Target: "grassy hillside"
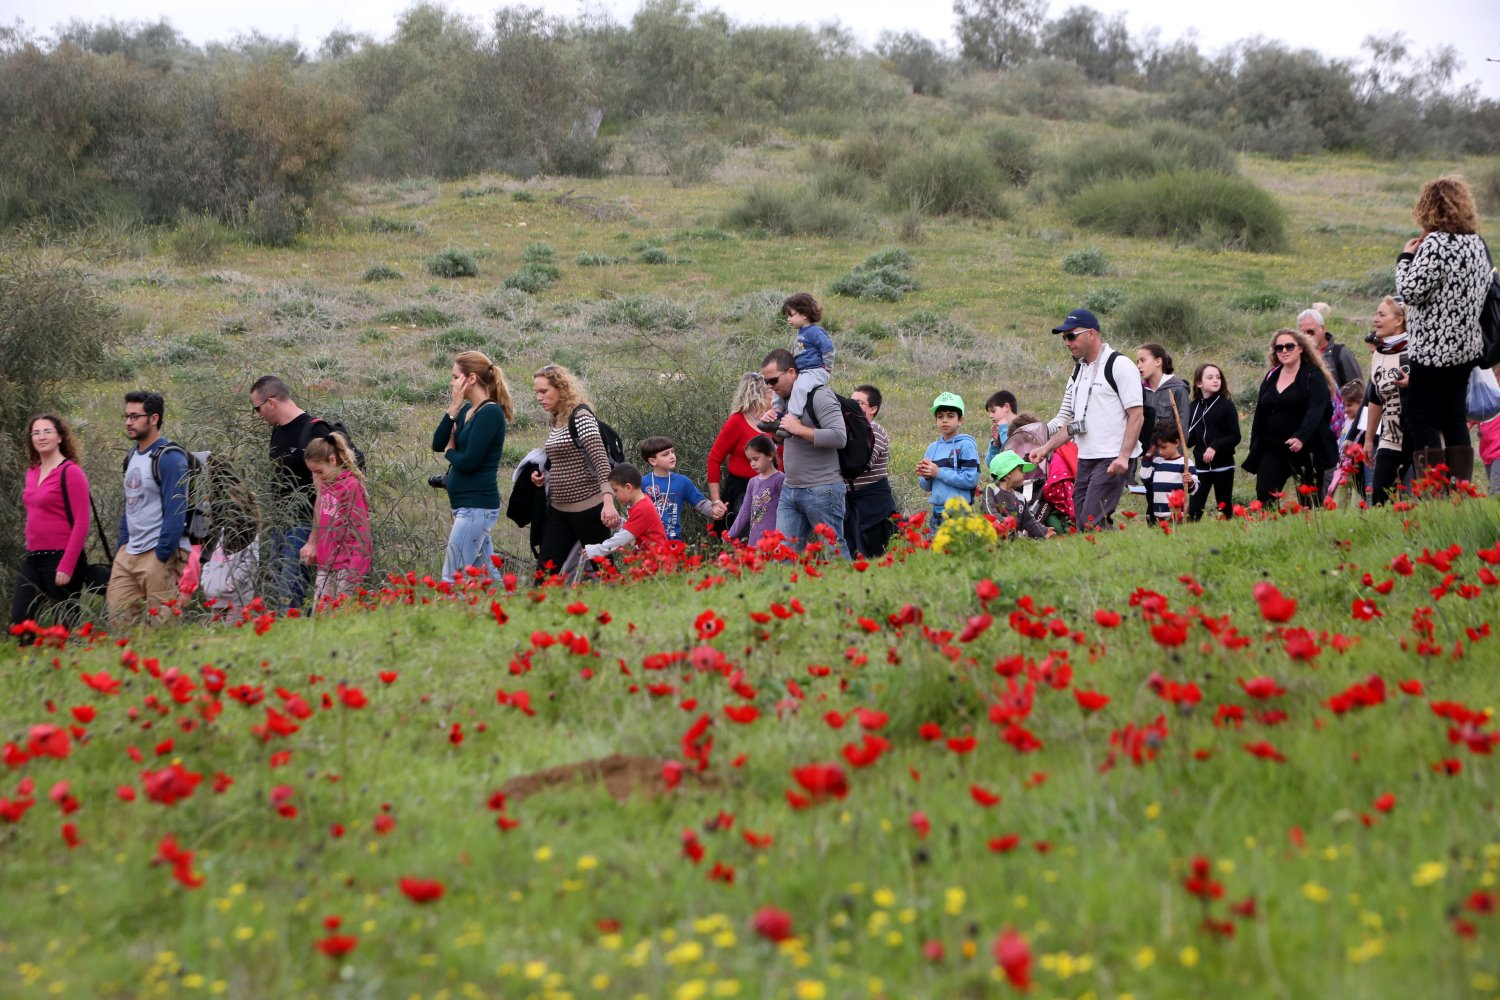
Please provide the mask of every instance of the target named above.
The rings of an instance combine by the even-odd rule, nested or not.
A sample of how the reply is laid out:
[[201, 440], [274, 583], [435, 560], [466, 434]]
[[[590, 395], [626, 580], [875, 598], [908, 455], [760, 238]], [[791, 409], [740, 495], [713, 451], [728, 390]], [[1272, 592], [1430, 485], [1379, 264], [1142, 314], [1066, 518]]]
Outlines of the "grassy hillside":
[[[1500, 515], [1490, 501], [1427, 502], [1408, 514], [1349, 512], [1204, 526], [1165, 537], [1137, 526], [1109, 536], [951, 553], [904, 552], [890, 565], [824, 567], [734, 560], [619, 587], [447, 598], [414, 578], [371, 597], [380, 606], [307, 620], [154, 629], [134, 641], [0, 654], [0, 713], [5, 749], [0, 992], [15, 996], [714, 996], [835, 997], [993, 996], [1003, 987], [991, 946], [1007, 928], [1022, 938], [1038, 996], [1489, 996], [1497, 990], [1491, 705]], [[618, 799], [592, 781], [550, 785], [536, 771], [614, 755], [632, 757]], [[838, 763], [848, 790], [798, 781], [794, 768]], [[776, 946], [754, 927], [765, 906], [787, 914], [789, 939]], [[404, 876], [439, 882], [441, 899], [416, 903], [399, 886]]]
[[[1051, 415], [1067, 368], [1060, 344], [1045, 332], [1081, 300], [1094, 305], [1114, 346], [1129, 351], [1147, 338], [1165, 341], [1183, 374], [1205, 359], [1223, 365], [1241, 397], [1262, 370], [1268, 334], [1313, 300], [1331, 302], [1338, 336], [1357, 343], [1399, 245], [1410, 234], [1409, 210], [1419, 184], [1455, 163], [1380, 164], [1328, 156], [1286, 162], [1240, 157], [1240, 173], [1272, 193], [1288, 214], [1288, 249], [1280, 254], [1219, 251], [1171, 242], [1102, 236], [1070, 225], [1048, 185], [1077, 145], [1126, 134], [1105, 127], [1018, 119], [999, 122], [1035, 137], [1038, 168], [1027, 188], [1006, 194], [1011, 218], [981, 221], [903, 214], [875, 198], [853, 209], [862, 222], [852, 235], [832, 239], [729, 228], [725, 218], [756, 182], [799, 183], [829, 166], [841, 140], [763, 134], [761, 144], [736, 148], [707, 184], [676, 188], [662, 174], [522, 182], [491, 175], [448, 185], [418, 180], [352, 189], [342, 218], [291, 249], [269, 250], [209, 238], [210, 262], [179, 263], [205, 254], [180, 232], [123, 236], [101, 271], [126, 331], [113, 383], [80, 388], [72, 412], [83, 417], [90, 460], [110, 467], [119, 445], [115, 393], [140, 384], [163, 386], [169, 397], [168, 433], [248, 460], [262, 456], [264, 432], [243, 406], [245, 386], [266, 370], [286, 374], [312, 410], [342, 415], [372, 454], [376, 520], [401, 518], [386, 546], [402, 569], [437, 549], [446, 524], [441, 499], [422, 484], [439, 467], [427, 447], [453, 353], [477, 345], [499, 358], [522, 402], [507, 442], [514, 458], [540, 441], [536, 409], [526, 398], [530, 371], [552, 360], [581, 369], [609, 419], [631, 439], [662, 431], [678, 437], [683, 469], [696, 478], [736, 375], [787, 338], [775, 310], [784, 293], [806, 288], [823, 297], [840, 350], [839, 385], [870, 379], [884, 387], [898, 470], [912, 466], [931, 434], [925, 405], [938, 390], [959, 390], [983, 423], [982, 399], [1002, 386], [1017, 392], [1025, 409]], [[894, 245], [912, 253], [920, 288], [896, 303], [829, 296], [830, 286], [873, 252]], [[1195, 312], [1186, 330], [1137, 335], [1117, 332], [1131, 312], [1165, 296]], [[914, 98], [914, 112], [895, 126], [950, 136], [976, 134], [1000, 120], [968, 121]], [[532, 243], [549, 246], [560, 277], [532, 295], [504, 287]], [[447, 280], [427, 273], [427, 258], [449, 248], [473, 255], [479, 277]], [[1105, 275], [1065, 271], [1067, 255], [1092, 248], [1102, 253]], [[366, 282], [371, 268], [389, 269], [400, 277]], [[915, 504], [914, 480], [902, 475], [897, 487]]]

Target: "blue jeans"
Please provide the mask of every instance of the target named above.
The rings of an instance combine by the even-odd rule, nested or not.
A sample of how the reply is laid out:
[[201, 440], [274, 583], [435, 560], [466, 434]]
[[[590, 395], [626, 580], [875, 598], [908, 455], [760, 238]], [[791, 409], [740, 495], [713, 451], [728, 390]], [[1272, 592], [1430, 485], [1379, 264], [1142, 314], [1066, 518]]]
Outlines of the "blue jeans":
[[791, 487], [783, 486], [777, 509], [776, 528], [790, 542], [800, 540], [803, 547], [812, 538], [814, 526], [824, 524], [833, 530], [838, 540], [836, 547], [838, 553], [845, 558], [850, 558], [843, 538], [847, 486], [841, 482], [809, 487]]
[[271, 580], [272, 590], [268, 604], [279, 611], [301, 607], [309, 581], [309, 569], [300, 563], [300, 550], [309, 540], [311, 533], [311, 525], [299, 525], [289, 529], [269, 531], [273, 563]]
[[499, 516], [499, 510], [467, 507], [453, 509], [453, 522], [446, 548], [441, 579], [451, 581], [456, 573], [460, 573], [468, 566], [484, 568], [497, 585], [501, 580], [501, 572], [492, 562], [493, 548], [491, 531]]

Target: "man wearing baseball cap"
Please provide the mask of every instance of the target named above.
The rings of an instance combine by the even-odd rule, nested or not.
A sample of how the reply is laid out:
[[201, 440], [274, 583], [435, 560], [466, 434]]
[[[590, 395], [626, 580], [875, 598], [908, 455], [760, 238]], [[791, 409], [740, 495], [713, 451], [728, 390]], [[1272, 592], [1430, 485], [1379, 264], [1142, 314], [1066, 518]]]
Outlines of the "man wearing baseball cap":
[[1074, 489], [1075, 524], [1081, 532], [1103, 527], [1114, 512], [1124, 489], [1131, 458], [1139, 454], [1138, 440], [1143, 421], [1141, 380], [1135, 365], [1103, 342], [1097, 318], [1087, 309], [1075, 309], [1051, 332], [1061, 335], [1075, 365], [1063, 394], [1062, 403], [1057, 415], [1046, 424], [1051, 438], [1027, 457], [1040, 466], [1054, 450], [1071, 439], [1078, 444], [1078, 466]]

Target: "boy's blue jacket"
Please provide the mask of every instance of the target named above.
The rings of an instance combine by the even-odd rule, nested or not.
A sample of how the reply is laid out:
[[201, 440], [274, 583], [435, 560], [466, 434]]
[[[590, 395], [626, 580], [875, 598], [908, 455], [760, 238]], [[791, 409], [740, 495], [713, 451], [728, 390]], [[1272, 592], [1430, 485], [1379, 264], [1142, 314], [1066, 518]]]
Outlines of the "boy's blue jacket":
[[960, 432], [950, 440], [937, 439], [927, 449], [923, 456], [938, 465], [939, 471], [935, 479], [919, 477], [922, 489], [930, 493], [933, 506], [941, 511], [949, 498], [956, 496], [971, 504], [980, 476], [980, 457], [975, 438]]

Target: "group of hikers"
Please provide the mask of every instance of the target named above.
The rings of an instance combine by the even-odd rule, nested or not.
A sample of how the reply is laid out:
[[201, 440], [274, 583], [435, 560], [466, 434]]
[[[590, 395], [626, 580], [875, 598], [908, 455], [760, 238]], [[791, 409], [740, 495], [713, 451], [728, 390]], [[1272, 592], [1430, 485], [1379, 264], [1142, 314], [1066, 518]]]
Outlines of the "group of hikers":
[[[1293, 481], [1302, 495], [1328, 497], [1346, 487], [1379, 506], [1401, 485], [1443, 468], [1452, 482], [1472, 480], [1475, 456], [1465, 405], [1467, 382], [1484, 350], [1479, 319], [1492, 276], [1472, 197], [1461, 179], [1447, 175], [1424, 186], [1414, 214], [1425, 235], [1407, 242], [1396, 262], [1396, 294], [1382, 299], [1370, 324], [1370, 371], [1327, 330], [1326, 306], [1306, 309], [1272, 336], [1240, 466], [1241, 420], [1222, 366], [1202, 363], [1185, 382], [1162, 344], [1140, 344], [1133, 361], [1106, 343], [1099, 319], [1087, 309], [1075, 309], [1054, 328], [1073, 361], [1055, 416], [1045, 421], [1022, 412], [1014, 393], [1001, 389], [986, 398], [986, 447], [964, 430], [968, 407], [960, 394], [944, 390], [930, 404], [936, 438], [910, 472], [930, 502], [925, 524], [938, 531], [956, 500], [985, 513], [1009, 534], [1039, 538], [1108, 527], [1127, 488], [1138, 482], [1150, 520], [1197, 521], [1209, 510], [1233, 518], [1236, 468], [1254, 475], [1257, 503], [1274, 505]], [[619, 435], [593, 411], [574, 372], [553, 363], [534, 371], [532, 390], [548, 426], [545, 440], [516, 467], [506, 514], [529, 532], [539, 581], [559, 575], [577, 579], [632, 549], [644, 555], [680, 550], [690, 508], [722, 539], [751, 546], [818, 544], [844, 559], [882, 555], [898, 525], [888, 434], [879, 421], [884, 396], [874, 384], [858, 384], [845, 398], [830, 385], [837, 350], [814, 296], [800, 292], [782, 303], [793, 343], [767, 352], [759, 370], [740, 376], [727, 417], [708, 454], [705, 494], [678, 469], [674, 441], [657, 435], [638, 442], [640, 466], [627, 461]], [[270, 427], [272, 528], [264, 529], [243, 486], [223, 459], [191, 453], [164, 436], [165, 400], [153, 390], [125, 393], [124, 501], [114, 554], [100, 567], [85, 560], [92, 496], [70, 425], [55, 413], [38, 414], [29, 423], [25, 485], [26, 549], [13, 597], [12, 629], [23, 636], [49, 603], [58, 606], [64, 625], [76, 624], [80, 592], [102, 588], [111, 629], [166, 617], [177, 599], [197, 593], [220, 607], [244, 608], [258, 597], [273, 610], [336, 605], [365, 588], [372, 559], [371, 522], [361, 454], [344, 425], [314, 417], [298, 406], [283, 379], [268, 374], [249, 389], [251, 410]], [[449, 469], [431, 483], [446, 490], [453, 516], [441, 576], [502, 575], [491, 535], [502, 509], [498, 471], [515, 404], [502, 369], [478, 350], [454, 358], [447, 407], [431, 439]], [[1500, 417], [1479, 426], [1491, 494], [1500, 494]]]

